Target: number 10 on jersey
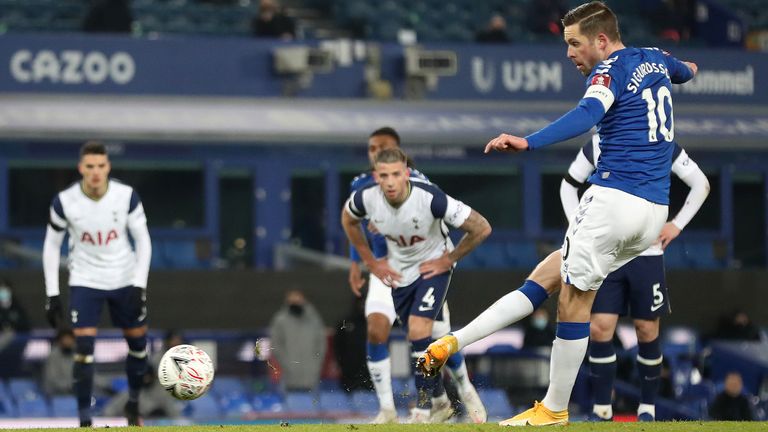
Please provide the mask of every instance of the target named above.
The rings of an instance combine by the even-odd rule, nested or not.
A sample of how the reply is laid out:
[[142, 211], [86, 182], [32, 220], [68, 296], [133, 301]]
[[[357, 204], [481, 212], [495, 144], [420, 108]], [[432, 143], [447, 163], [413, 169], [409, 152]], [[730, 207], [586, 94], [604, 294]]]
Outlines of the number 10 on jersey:
[[[647, 114], [649, 131], [648, 132], [649, 142], [659, 142], [657, 132], [663, 136], [664, 141], [672, 142], [674, 138], [674, 121], [672, 109], [672, 100], [670, 90], [666, 87], [662, 86], [657, 89], [656, 98], [654, 98], [652, 89], [648, 88], [642, 91], [642, 98], [646, 101], [648, 110]], [[665, 102], [669, 102], [670, 110], [669, 117], [667, 115]], [[669, 128], [666, 126], [667, 118], [669, 118]]]

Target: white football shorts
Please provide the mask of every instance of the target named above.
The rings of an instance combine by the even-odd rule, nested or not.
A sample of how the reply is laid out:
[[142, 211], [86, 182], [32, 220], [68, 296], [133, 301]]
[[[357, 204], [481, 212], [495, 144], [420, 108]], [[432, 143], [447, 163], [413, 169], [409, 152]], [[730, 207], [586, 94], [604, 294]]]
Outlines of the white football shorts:
[[584, 291], [598, 289], [606, 277], [650, 247], [657, 239], [668, 215], [668, 206], [654, 203], [617, 189], [593, 185], [583, 195], [577, 211], [569, 225], [562, 249], [561, 277], [566, 283], [571, 284]]
[[[396, 318], [396, 313], [392, 296], [392, 289], [384, 284], [379, 278], [372, 274], [369, 274], [369, 282], [368, 291], [365, 302], [365, 313], [366, 317], [373, 313], [379, 313], [385, 315], [389, 320], [391, 326]], [[434, 322], [433, 326], [432, 337], [435, 339], [447, 335], [451, 330], [450, 319], [450, 315], [447, 301], [443, 306], [443, 320]]]

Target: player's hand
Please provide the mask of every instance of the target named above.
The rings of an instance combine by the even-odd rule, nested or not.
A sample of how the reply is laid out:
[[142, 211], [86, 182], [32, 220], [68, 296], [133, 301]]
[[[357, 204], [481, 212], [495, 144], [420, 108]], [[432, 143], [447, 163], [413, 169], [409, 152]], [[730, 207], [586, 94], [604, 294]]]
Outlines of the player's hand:
[[359, 264], [357, 262], [353, 261], [350, 267], [349, 272], [349, 284], [352, 291], [357, 298], [361, 297], [361, 289], [365, 283], [365, 278], [362, 277], [362, 275]]
[[396, 288], [402, 276], [390, 266], [386, 258], [374, 260], [372, 263], [368, 263], [369, 271], [376, 276], [387, 286], [392, 288]]
[[529, 146], [528, 145], [527, 139], [507, 134], [500, 134], [499, 136], [489, 141], [484, 150], [484, 153], [488, 153], [492, 151], [505, 152], [518, 152], [527, 150]]
[[698, 67], [696, 63], [684, 61], [683, 63], [687, 65], [691, 70], [692, 71], [694, 76], [697, 74], [698, 68]]
[[367, 225], [367, 229], [370, 233], [375, 234], [379, 234], [378, 228], [372, 223], [374, 222], [369, 221]]
[[46, 318], [49, 323], [53, 328], [57, 329], [63, 320], [63, 309], [60, 297], [59, 295], [54, 295], [56, 296], [47, 297], [45, 307], [46, 314]]
[[453, 261], [449, 258], [447, 253], [444, 253], [441, 257], [421, 263], [419, 267], [419, 270], [422, 275], [423, 279], [428, 279], [434, 276], [450, 271], [453, 266]]
[[132, 290], [130, 292], [129, 300], [133, 310], [136, 311], [136, 316], [141, 317], [142, 315], [146, 315], [146, 289], [141, 287], [133, 286], [128, 289]]
[[679, 228], [671, 222], [667, 222], [663, 227], [659, 236], [658, 240], [661, 244], [662, 249], [664, 249], [682, 232]]

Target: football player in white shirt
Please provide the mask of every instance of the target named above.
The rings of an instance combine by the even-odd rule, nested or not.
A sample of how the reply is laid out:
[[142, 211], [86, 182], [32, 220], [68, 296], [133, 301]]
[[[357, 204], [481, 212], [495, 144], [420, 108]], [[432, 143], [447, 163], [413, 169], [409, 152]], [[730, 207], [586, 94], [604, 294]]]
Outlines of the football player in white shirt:
[[[392, 290], [374, 275], [370, 275], [365, 302], [365, 312], [367, 324], [367, 364], [379, 403], [380, 411], [371, 423], [377, 424], [397, 422], [397, 415], [392, 387], [389, 347], [390, 330], [397, 316], [392, 296]], [[448, 374], [454, 382], [468, 417], [475, 423], [484, 423], [487, 419], [487, 412], [475, 388], [469, 379], [463, 354], [457, 351], [446, 363]], [[396, 148], [400, 148], [400, 136], [392, 127], [383, 127], [372, 132], [368, 140], [368, 155], [371, 168], [375, 165], [375, 157], [382, 150]], [[450, 418], [455, 413], [441, 380], [438, 380], [433, 397], [431, 422], [441, 422]], [[377, 259], [387, 256], [387, 240], [379, 233], [369, 230], [368, 221], [362, 220], [361, 224], [370, 248]], [[351, 246], [350, 251], [351, 266], [349, 272], [349, 284], [354, 294], [360, 298], [364, 281], [359, 264], [361, 260], [355, 249]], [[450, 332], [450, 314], [447, 300], [442, 311], [443, 319], [434, 322], [432, 337], [438, 338]], [[354, 178], [351, 184], [351, 191], [361, 190], [376, 183], [372, 172], [365, 172]], [[427, 177], [409, 165], [410, 176], [428, 182]]]
[[[670, 312], [664, 268], [663, 251], [670, 242], [675, 239], [695, 215], [708, 196], [710, 188], [708, 179], [698, 166], [679, 145], [675, 144], [672, 160], [672, 170], [690, 189], [683, 206], [674, 218], [663, 226], [658, 242], [607, 277], [595, 297], [590, 320], [590, 342], [588, 350], [591, 373], [590, 378], [594, 399], [593, 412], [590, 419], [597, 421], [612, 419], [612, 395], [616, 371], [616, 356], [612, 341], [619, 316], [630, 313], [633, 319], [638, 339], [638, 371], [641, 378], [641, 396], [638, 411], [638, 421], [655, 421], [655, 398], [658, 392], [662, 358], [661, 348], [658, 340], [660, 317]], [[595, 135], [578, 153], [561, 184], [560, 193], [561, 201], [568, 221], [573, 220], [579, 205], [578, 189], [584, 185], [595, 170], [600, 156], [599, 136]]]
[[[375, 172], [377, 183], [353, 192], [342, 212], [342, 224], [347, 236], [372, 274], [392, 288], [392, 296], [399, 319], [406, 327], [414, 358], [424, 351], [431, 341], [433, 322], [442, 318], [442, 309], [455, 263], [479, 245], [491, 232], [491, 227], [484, 217], [463, 203], [447, 195], [434, 185], [409, 176], [406, 155], [398, 148], [379, 151], [375, 159]], [[411, 414], [410, 423], [425, 423], [430, 421], [431, 398], [437, 378], [423, 376], [414, 369], [417, 394], [416, 406]], [[374, 256], [360, 227], [363, 218], [370, 220], [387, 240], [388, 256], [379, 260]], [[447, 225], [467, 232], [453, 250], [450, 246]]]
[[[131, 187], [109, 178], [111, 166], [105, 146], [99, 142], [89, 141], [81, 147], [78, 169], [83, 179], [62, 191], [53, 198], [43, 251], [43, 262], [47, 298], [45, 314], [53, 327], [63, 326], [59, 284], [60, 251], [65, 234], [69, 233], [69, 254], [68, 259], [70, 298], [70, 319], [76, 339], [74, 382], [81, 427], [92, 426], [91, 403], [94, 369], [94, 343], [103, 304], [107, 304], [114, 325], [122, 329], [129, 348], [126, 364], [129, 388], [129, 400], [124, 409], [129, 425], [139, 425], [138, 397], [147, 365], [146, 336], [147, 328], [146, 289], [151, 256], [151, 245], [144, 210], [138, 195]], [[132, 249], [128, 236], [129, 232], [135, 245]]]

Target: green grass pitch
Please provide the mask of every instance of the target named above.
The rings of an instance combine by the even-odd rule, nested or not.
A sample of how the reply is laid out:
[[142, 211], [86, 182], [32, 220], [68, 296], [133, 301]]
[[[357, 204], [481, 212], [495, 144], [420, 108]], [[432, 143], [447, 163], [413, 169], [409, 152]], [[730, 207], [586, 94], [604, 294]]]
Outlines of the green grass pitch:
[[[518, 428], [503, 427], [489, 423], [484, 425], [462, 424], [446, 424], [412, 425], [401, 424], [385, 425], [318, 424], [289, 424], [285, 426], [275, 425], [219, 425], [213, 424], [207, 425], [185, 426], [130, 427], [112, 428], [120, 431], [153, 432], [209, 432], [213, 431], [228, 432], [266, 432], [270, 431], [291, 432], [395, 432], [405, 431], [452, 432], [476, 432], [509, 431], [522, 430]], [[706, 432], [733, 431], [737, 432], [768, 431], [768, 422], [704, 422], [694, 421], [690, 422], [623, 423], [572, 423], [568, 425], [551, 427], [544, 429], [565, 432], [599, 432], [603, 431], [652, 432], [662, 431], [685, 432]], [[71, 432], [78, 429], [33, 429], [38, 431], [55, 432]], [[32, 430], [32, 429], [7, 429], [11, 431]]]

